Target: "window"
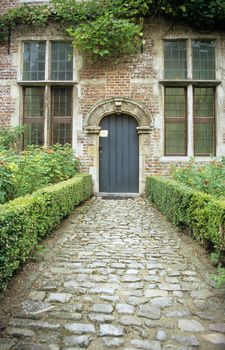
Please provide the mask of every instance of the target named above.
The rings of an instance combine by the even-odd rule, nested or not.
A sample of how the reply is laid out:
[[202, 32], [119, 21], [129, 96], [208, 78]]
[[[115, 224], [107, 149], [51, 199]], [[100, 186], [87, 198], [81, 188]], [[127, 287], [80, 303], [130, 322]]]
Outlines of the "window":
[[[166, 156], [183, 156], [187, 155], [194, 156], [206, 156], [215, 155], [216, 135], [215, 100], [216, 89], [215, 72], [215, 40], [192, 40], [189, 45], [188, 40], [165, 40], [164, 45], [164, 83], [164, 109], [165, 129], [164, 152]], [[188, 53], [192, 57], [191, 62], [191, 67], [188, 67], [187, 58]], [[191, 53], [187, 51], [186, 47], [192, 47]], [[180, 80], [178, 85], [177, 80]]]
[[213, 41], [200, 41], [194, 40], [192, 41], [193, 61], [193, 79], [206, 80], [216, 79], [215, 78], [215, 42]]
[[203, 156], [213, 154], [215, 154], [215, 115], [214, 108], [215, 110], [214, 103], [214, 89], [210, 87], [202, 87], [200, 88], [194, 88], [194, 154], [199, 156]]
[[52, 90], [52, 144], [58, 143], [63, 144], [71, 142], [72, 134], [72, 127], [71, 129], [72, 121], [72, 88], [65, 88], [54, 87]]
[[44, 42], [25, 42], [24, 45], [23, 67], [23, 80], [44, 80], [45, 78], [45, 46], [46, 46]]
[[72, 48], [70, 44], [62, 42], [53, 42], [51, 46], [51, 79], [54, 80], [72, 80], [73, 75], [72, 54]]
[[165, 92], [165, 155], [173, 155], [177, 154], [181, 155], [185, 155], [187, 146], [186, 133], [187, 126], [186, 123], [186, 89], [182, 87], [180, 88], [166, 87]]
[[169, 40], [164, 42], [164, 66], [165, 78], [168, 79], [185, 79], [187, 76], [187, 67], [186, 40], [182, 40], [176, 41]]
[[[70, 42], [55, 41], [50, 42], [40, 41], [27, 41], [23, 43], [23, 58], [22, 75], [23, 95], [23, 122], [25, 126], [24, 147], [31, 144], [38, 145], [59, 143], [61, 144], [72, 143], [72, 100], [73, 90], [72, 86], [73, 74], [73, 50]], [[49, 60], [45, 59], [49, 56]], [[44, 101], [52, 101], [49, 103]]]
[[32, 144], [38, 146], [43, 144], [43, 137], [44, 115], [44, 87], [25, 87], [24, 90], [24, 118], [23, 122], [26, 127], [26, 130], [24, 138], [24, 146]]

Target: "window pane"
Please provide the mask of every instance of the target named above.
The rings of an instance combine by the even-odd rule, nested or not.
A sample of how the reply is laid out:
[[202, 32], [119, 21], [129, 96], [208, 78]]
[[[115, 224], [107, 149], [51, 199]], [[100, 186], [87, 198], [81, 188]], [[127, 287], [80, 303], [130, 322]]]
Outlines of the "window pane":
[[26, 148], [26, 146], [31, 145], [39, 146], [43, 145], [43, 124], [41, 123], [25, 123], [24, 142], [24, 148]]
[[210, 87], [202, 87], [200, 88], [195, 88], [194, 91], [194, 145], [195, 155], [215, 155], [215, 118], [214, 95], [214, 89]]
[[208, 79], [215, 79], [215, 41], [199, 41], [195, 40], [192, 42], [193, 56], [193, 79], [203, 79], [201, 80]]
[[44, 113], [44, 88], [42, 87], [30, 87], [24, 89], [24, 117], [27, 118], [39, 117], [43, 117]]
[[201, 156], [210, 155], [214, 155], [215, 153], [214, 125], [214, 123], [196, 123], [195, 126], [195, 155]]
[[165, 155], [186, 155], [187, 141], [187, 134], [186, 111], [186, 92], [185, 88], [169, 87], [165, 89]]
[[53, 144], [57, 143], [61, 144], [70, 143], [71, 145], [72, 136], [71, 123], [56, 123], [58, 122], [54, 123], [53, 132]]
[[52, 140], [53, 144], [58, 143], [63, 144], [68, 143], [72, 143], [72, 87], [66, 88], [62, 87], [53, 87], [52, 90]]
[[186, 113], [185, 98], [185, 92], [184, 88], [166, 88], [166, 92], [165, 105], [166, 118], [185, 118]]
[[54, 80], [72, 80], [73, 78], [73, 49], [71, 45], [71, 43], [59, 42], [52, 42], [51, 49], [51, 79]]
[[213, 118], [214, 116], [214, 92], [213, 88], [206, 87], [208, 88], [195, 88], [194, 92], [195, 96], [194, 101], [194, 105], [195, 117], [200, 118]]
[[24, 90], [24, 104], [23, 108], [24, 112], [24, 125], [26, 126], [24, 136], [24, 148], [28, 145], [34, 145], [38, 146], [43, 145], [43, 127], [44, 105], [44, 87], [25, 87]]
[[72, 88], [53, 88], [52, 91], [52, 107], [53, 117], [67, 117], [65, 116], [71, 117], [72, 115]]
[[45, 78], [45, 43], [36, 41], [37, 42], [24, 42], [23, 66], [23, 80], [44, 80]]
[[171, 124], [167, 124], [166, 129], [166, 141], [165, 145], [166, 149], [166, 155], [185, 155], [186, 153], [186, 127], [185, 123], [173, 123]]
[[169, 40], [164, 42], [164, 75], [165, 79], [186, 79], [187, 75], [187, 60], [186, 55], [187, 57], [186, 48], [186, 41], [184, 40], [179, 40], [175, 41]]

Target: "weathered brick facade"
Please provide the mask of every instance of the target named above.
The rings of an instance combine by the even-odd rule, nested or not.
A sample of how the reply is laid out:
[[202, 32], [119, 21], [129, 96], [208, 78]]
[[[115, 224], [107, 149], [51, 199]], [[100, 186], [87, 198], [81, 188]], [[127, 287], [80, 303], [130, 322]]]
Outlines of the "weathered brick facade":
[[[73, 144], [76, 154], [82, 159], [83, 170], [92, 173], [95, 185], [95, 190], [98, 191], [98, 173], [99, 161], [98, 157], [99, 137], [99, 131], [88, 130], [84, 128], [88, 123], [89, 114], [92, 108], [102, 102], [112, 99], [118, 98], [122, 101], [126, 99], [137, 102], [146, 109], [151, 117], [148, 124], [149, 130], [139, 131], [140, 163], [140, 192], [144, 191], [144, 180], [146, 175], [157, 174], [168, 175], [171, 163], [178, 162], [187, 162], [193, 154], [193, 134], [188, 137], [188, 155], [183, 157], [165, 157], [164, 152], [164, 102], [163, 43], [163, 39], [211, 39], [216, 40], [216, 78], [217, 82], [215, 86], [216, 92], [216, 127], [217, 131], [216, 152], [217, 157], [225, 155], [225, 107], [224, 98], [225, 76], [225, 33], [194, 32], [191, 27], [177, 25], [165, 19], [156, 19], [145, 26], [145, 44], [143, 50], [140, 54], [119, 59], [91, 63], [78, 55], [75, 49], [74, 71], [73, 128]], [[11, 37], [10, 54], [8, 54], [8, 47], [7, 43], [0, 45], [0, 125], [17, 125], [21, 123], [23, 112], [22, 108], [21, 77], [21, 42], [28, 40], [51, 40], [67, 38], [59, 27], [32, 28], [32, 33], [29, 28], [18, 27]], [[0, 6], [1, 11], [20, 3], [15, 0], [2, 0]], [[210, 157], [196, 157], [200, 161], [208, 161]], [[189, 133], [193, 125], [189, 122]], [[188, 90], [190, 85], [186, 84]], [[132, 115], [132, 111], [127, 112]], [[193, 108], [189, 105], [189, 109]]]

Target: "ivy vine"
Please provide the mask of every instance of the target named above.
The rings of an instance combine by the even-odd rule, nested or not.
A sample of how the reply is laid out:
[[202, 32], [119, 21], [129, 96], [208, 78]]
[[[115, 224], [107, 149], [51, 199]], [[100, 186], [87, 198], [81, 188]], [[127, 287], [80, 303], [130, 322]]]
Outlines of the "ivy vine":
[[210, 28], [225, 29], [225, 0], [128, 0], [89, 0], [85, 1], [67, 0], [51, 0], [49, 5], [24, 5], [10, 9], [0, 16], [0, 39], [6, 38], [8, 31], [19, 25], [47, 25], [51, 22], [56, 23], [60, 23], [73, 40], [73, 45], [79, 50], [92, 58], [96, 58], [136, 53], [139, 50], [142, 42], [143, 28], [144, 19], [148, 17], [165, 16], [172, 18], [179, 21], [184, 21], [198, 28]]

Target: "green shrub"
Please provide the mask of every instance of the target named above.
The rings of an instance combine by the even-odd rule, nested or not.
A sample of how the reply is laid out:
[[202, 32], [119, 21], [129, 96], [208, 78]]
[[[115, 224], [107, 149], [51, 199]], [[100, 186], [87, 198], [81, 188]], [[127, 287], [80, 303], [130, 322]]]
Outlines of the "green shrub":
[[179, 167], [175, 166], [172, 170], [172, 177], [177, 180], [197, 190], [210, 194], [219, 198], [225, 197], [225, 156], [219, 161], [214, 159], [208, 164], [200, 165], [193, 160], [192, 160], [185, 166]]
[[0, 130], [0, 151], [7, 150], [11, 148], [17, 148], [17, 143], [24, 132], [24, 127], [20, 126], [15, 126], [17, 127], [1, 127]]
[[214, 197], [193, 189], [176, 181], [160, 177], [148, 177], [146, 183], [146, 191], [148, 197], [169, 220], [179, 227], [188, 227], [190, 230], [194, 238], [205, 242], [216, 250], [222, 254], [225, 250], [225, 201], [214, 198]]
[[3, 204], [12, 199], [29, 194], [36, 190], [44, 187], [51, 183], [53, 184], [73, 177], [78, 171], [79, 167], [79, 163], [77, 159], [74, 159], [73, 151], [70, 145], [55, 145], [49, 148], [45, 147], [35, 148], [30, 147], [29, 149], [18, 154], [12, 150], [0, 153], [0, 203]]
[[214, 281], [215, 281], [216, 285], [216, 287], [225, 287], [225, 267], [221, 267], [225, 264], [225, 255], [223, 260], [223, 258], [220, 253], [221, 252], [213, 252], [212, 254], [211, 252], [210, 259], [211, 261], [214, 266], [217, 266], [217, 273], [212, 274], [211, 276]]
[[[141, 27], [127, 19], [118, 19], [112, 14], [108, 13], [103, 16], [99, 16], [95, 21], [88, 21], [77, 26], [70, 27], [67, 31], [73, 39], [74, 43], [76, 43], [76, 48], [84, 53], [86, 57], [90, 56], [98, 59], [102, 57], [113, 56], [119, 56], [123, 54], [128, 54], [137, 53], [141, 46], [140, 36], [142, 36]], [[104, 38], [103, 34], [104, 31]]]
[[30, 195], [13, 200], [4, 205], [0, 205], [0, 290], [5, 287], [9, 279], [20, 264], [26, 261], [31, 251], [43, 237], [45, 237], [60, 221], [64, 217], [70, 213], [75, 205], [77, 205], [91, 196], [92, 192], [92, 181], [90, 176], [80, 174], [68, 180], [45, 188], [37, 191]]
[[15, 188], [14, 187], [14, 180], [13, 169], [10, 163], [7, 162], [3, 160], [0, 160], [0, 204], [4, 204], [5, 203], [9, 200], [13, 199], [14, 195]]
[[214, 274], [211, 276], [214, 281], [216, 282], [216, 286], [219, 288], [220, 287], [225, 287], [225, 268], [219, 267], [218, 266], [217, 273], [218, 274]]

